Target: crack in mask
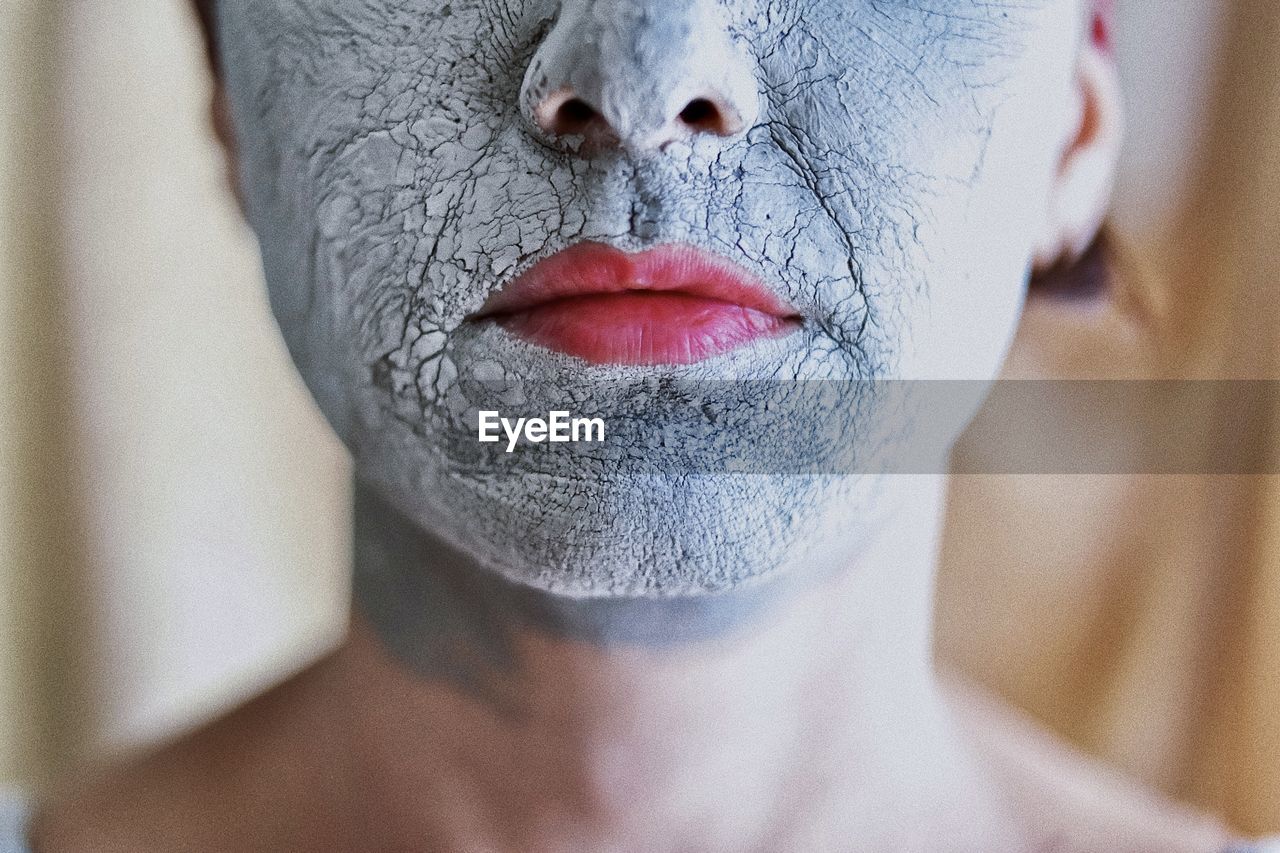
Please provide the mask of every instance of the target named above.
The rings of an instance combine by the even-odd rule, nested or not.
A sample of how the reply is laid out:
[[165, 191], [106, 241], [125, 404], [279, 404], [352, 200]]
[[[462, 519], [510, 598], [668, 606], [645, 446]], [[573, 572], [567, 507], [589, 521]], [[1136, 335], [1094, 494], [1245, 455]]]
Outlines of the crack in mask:
[[[635, 452], [625, 424], [660, 431], [674, 404], [696, 407], [704, 428], [681, 433], [683, 454], [724, 453], [724, 442], [752, 443], [750, 407], [800, 398], [787, 412], [800, 428], [868, 446], [895, 439], [866, 427], [874, 398], [795, 397], [789, 389], [810, 380], [991, 379], [1018, 319], [1037, 227], [1071, 117], [1069, 94], [1082, 16], [1075, 0], [393, 0], [225, 0], [219, 13], [220, 41], [247, 212], [261, 244], [272, 305], [295, 360], [323, 410], [354, 455], [359, 476], [403, 513], [488, 569], [541, 590], [572, 596], [676, 596], [738, 588], [865, 539], [883, 512], [876, 475], [749, 474], [664, 464]], [[804, 318], [798, 330], [690, 366], [596, 366], [518, 339], [495, 324], [470, 321], [495, 292], [538, 261], [586, 240], [632, 251], [684, 243], [727, 257], [752, 271]], [[530, 120], [530, 100], [556, 87], [556, 74], [621, 98], [684, 98], [707, 78], [733, 90], [749, 122], [731, 135], [693, 134], [647, 149], [550, 137]], [[523, 416], [556, 410], [627, 413], [608, 443], [562, 455], [522, 454], [500, 465], [476, 448], [475, 412], [484, 406]], [[700, 396], [688, 401], [671, 389], [696, 382]], [[969, 413], [944, 427], [957, 435]]]

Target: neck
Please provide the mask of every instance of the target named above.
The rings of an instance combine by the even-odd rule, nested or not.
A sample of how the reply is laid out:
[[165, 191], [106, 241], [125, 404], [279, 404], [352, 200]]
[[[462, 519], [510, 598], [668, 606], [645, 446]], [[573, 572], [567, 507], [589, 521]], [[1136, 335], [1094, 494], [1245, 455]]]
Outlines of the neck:
[[355, 728], [374, 825], [388, 828], [390, 848], [524, 850], [755, 850], [841, 848], [913, 850], [1002, 849], [994, 798], [935, 685], [930, 654], [931, 591], [942, 478], [901, 477], [901, 512], [851, 565], [719, 596], [676, 600], [573, 600], [516, 587], [469, 564], [362, 487], [357, 498], [356, 620], [349, 656], [355, 663]]

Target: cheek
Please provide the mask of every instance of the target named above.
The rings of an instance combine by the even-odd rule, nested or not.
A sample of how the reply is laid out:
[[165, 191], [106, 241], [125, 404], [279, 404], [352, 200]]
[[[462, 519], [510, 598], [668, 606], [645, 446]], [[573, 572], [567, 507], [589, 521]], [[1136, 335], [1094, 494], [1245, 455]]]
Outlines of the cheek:
[[[462, 1], [450, 15], [426, 14], [445, 4], [376, 2], [350, 3], [345, 0], [219, 0], [224, 3], [223, 26], [228, 93], [234, 108], [241, 182], [251, 223], [259, 237], [273, 309], [297, 366], [337, 432], [347, 439], [361, 417], [361, 401], [379, 380], [383, 356], [402, 345], [424, 359], [441, 348], [442, 331], [420, 316], [435, 313], [426, 302], [462, 303], [457, 282], [481, 267], [481, 246], [507, 245], [513, 240], [496, 232], [499, 216], [483, 209], [504, 204], [502, 176], [485, 174], [482, 149], [491, 135], [511, 121], [516, 106], [495, 95], [516, 89], [519, 65], [499, 55], [509, 42], [494, 35], [484, 13], [503, 4]], [[440, 224], [462, 209], [475, 210], [476, 227], [452, 230]], [[448, 366], [437, 358], [414, 375], [429, 383]], [[429, 277], [423, 271], [432, 256], [443, 258], [442, 273]], [[520, 32], [533, 32], [532, 24], [520, 23]]]
[[[1061, 34], [1074, 32], [1069, 19], [1053, 21], [1034, 37], [1046, 42], [1030, 44], [1024, 55], [1035, 59], [1019, 63], [993, 98], [978, 162], [967, 161], [970, 176], [937, 202], [936, 213], [921, 237], [921, 264], [932, 270], [931, 283], [903, 363], [903, 378], [989, 379], [998, 373], [1019, 321], [1036, 244], [1050, 208], [1049, 198], [1074, 121], [1074, 51]], [[957, 160], [972, 148], [956, 144]], [[961, 174], [954, 168], [943, 173]]]

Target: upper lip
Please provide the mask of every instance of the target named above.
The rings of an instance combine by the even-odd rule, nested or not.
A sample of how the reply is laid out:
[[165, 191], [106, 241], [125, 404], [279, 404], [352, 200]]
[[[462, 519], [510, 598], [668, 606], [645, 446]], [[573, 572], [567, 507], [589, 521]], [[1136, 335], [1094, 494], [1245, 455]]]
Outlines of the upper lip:
[[512, 315], [560, 300], [628, 292], [634, 293], [655, 292], [674, 293], [737, 305], [782, 318], [799, 318], [799, 312], [768, 289], [759, 278], [728, 258], [688, 245], [670, 244], [637, 253], [628, 253], [602, 243], [583, 242], [547, 257], [516, 277], [491, 297], [471, 319], [478, 320]]

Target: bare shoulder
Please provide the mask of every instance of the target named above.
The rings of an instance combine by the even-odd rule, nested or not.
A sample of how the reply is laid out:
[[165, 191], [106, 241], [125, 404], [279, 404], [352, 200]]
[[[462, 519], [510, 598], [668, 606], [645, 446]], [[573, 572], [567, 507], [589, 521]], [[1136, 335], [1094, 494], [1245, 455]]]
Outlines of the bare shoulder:
[[324, 661], [222, 718], [173, 743], [87, 771], [40, 805], [30, 831], [38, 853], [98, 853], [201, 850], [274, 851], [293, 849], [337, 849], [333, 843], [348, 824], [336, 804], [324, 796], [327, 780], [342, 763], [340, 739], [331, 736], [336, 725], [330, 711], [336, 703], [313, 701], [320, 695], [331, 697], [329, 662]]
[[1218, 821], [1164, 798], [1110, 767], [1067, 746], [1022, 713], [976, 687], [954, 679], [947, 682], [947, 692], [973, 743], [1004, 782], [1013, 806], [1055, 853], [1105, 850], [1109, 853], [1221, 853], [1232, 848], [1232, 836]]

